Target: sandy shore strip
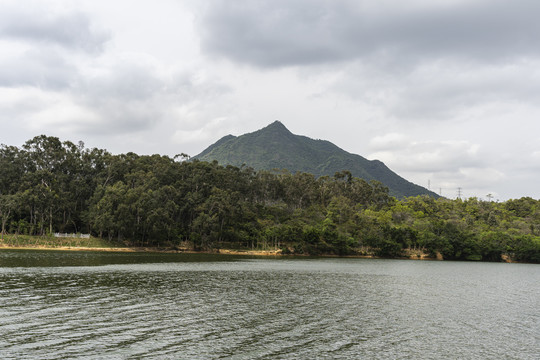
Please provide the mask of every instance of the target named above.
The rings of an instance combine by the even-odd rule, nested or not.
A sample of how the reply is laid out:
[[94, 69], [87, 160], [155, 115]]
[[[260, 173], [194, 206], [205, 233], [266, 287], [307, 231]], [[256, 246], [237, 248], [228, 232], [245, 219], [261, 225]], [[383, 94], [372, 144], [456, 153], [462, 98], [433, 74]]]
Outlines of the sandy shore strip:
[[[213, 254], [232, 255], [255, 256], [280, 256], [306, 257], [311, 255], [303, 254], [283, 254], [281, 249], [271, 250], [249, 250], [227, 249], [218, 249], [201, 251], [190, 248], [177, 248], [137, 247], [89, 247], [67, 246], [52, 247], [40, 245], [32, 246], [13, 246], [4, 244], [0, 244], [0, 250], [33, 250], [56, 251], [77, 251], [100, 252], [146, 253], [195, 254]], [[420, 260], [443, 260], [442, 256], [432, 257], [420, 252], [416, 251], [397, 259]], [[355, 258], [376, 259], [381, 258], [373, 255], [362, 255], [358, 254], [346, 255], [342, 255], [322, 254], [317, 257], [344, 258]]]
[[0, 244], [0, 250], [32, 250], [65, 251], [85, 251], [108, 252], [144, 252], [167, 253], [215, 254], [238, 255], [261, 256], [276, 256], [281, 255], [281, 250], [244, 250], [222, 249], [199, 251], [187, 248], [166, 248], [144, 247], [72, 247], [66, 246], [52, 247], [36, 245], [38, 246], [13, 246], [2, 244]]

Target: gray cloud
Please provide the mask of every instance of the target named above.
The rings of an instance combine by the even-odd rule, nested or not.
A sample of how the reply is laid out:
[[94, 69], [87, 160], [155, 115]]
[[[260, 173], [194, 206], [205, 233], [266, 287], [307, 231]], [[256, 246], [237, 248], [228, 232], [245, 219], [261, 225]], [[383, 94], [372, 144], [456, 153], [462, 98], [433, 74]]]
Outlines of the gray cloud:
[[221, 56], [237, 62], [250, 64], [259, 67], [276, 67], [328, 63], [362, 58], [366, 61], [389, 61], [404, 66], [408, 60], [415, 62], [419, 59], [447, 57], [469, 58], [484, 62], [502, 61], [517, 57], [538, 56], [540, 51], [540, 24], [537, 20], [537, 15], [540, 11], [540, 2], [531, 0], [502, 1], [504, 0], [456, 2], [442, 6], [437, 2], [428, 2], [415, 7], [409, 3], [363, 2], [348, 0], [290, 0], [230, 1], [216, 0], [211, 3], [199, 21], [203, 48], [208, 54]]
[[[176, 72], [150, 54], [135, 52], [118, 53], [107, 51], [104, 46], [111, 37], [109, 33], [95, 26], [100, 20], [85, 13], [62, 9], [51, 4], [37, 2], [23, 6], [15, 1], [0, 4], [0, 39], [6, 47], [6, 52], [0, 56], [0, 90], [17, 100], [18, 109], [22, 108], [21, 93], [31, 106], [11, 116], [35, 132], [50, 131], [98, 136], [110, 136], [114, 134], [132, 134], [153, 130], [162, 122], [178, 115], [178, 108], [198, 101], [203, 102], [230, 91], [216, 79], [204, 79], [192, 77], [185, 72]], [[8, 112], [11, 108], [8, 102], [1, 102], [2, 109]], [[7, 119], [7, 112], [0, 119]]]
[[131, 133], [150, 129], [163, 120], [173, 118], [178, 115], [176, 109], [197, 102], [209, 102], [231, 90], [215, 79], [199, 79], [187, 73], [178, 73], [160, 72], [159, 64], [155, 64], [125, 59], [115, 64], [108, 65], [99, 76], [81, 78], [80, 82], [74, 90], [77, 103], [87, 109], [93, 114], [92, 119], [100, 119], [80, 122], [81, 131], [103, 134], [112, 130], [127, 133]]
[[78, 73], [77, 68], [55, 50], [41, 48], [37, 48], [26, 51], [18, 56], [0, 61], [0, 87], [7, 87], [29, 86], [56, 90], [69, 87]]
[[217, 1], [212, 3], [202, 21], [201, 28], [204, 49], [210, 53], [220, 55], [237, 61], [259, 66], [278, 66], [315, 63], [330, 61], [350, 56], [343, 37], [337, 36], [336, 32], [342, 32], [338, 25], [339, 17], [348, 13], [349, 2], [307, 1], [287, 2], [279, 1], [233, 2]]
[[516, 104], [527, 104], [538, 107], [540, 95], [540, 74], [537, 70], [540, 64], [539, 60], [516, 61], [506, 65], [481, 65], [475, 62], [439, 60], [430, 64], [426, 64], [404, 74], [397, 74], [386, 72], [375, 65], [367, 65], [360, 62], [351, 63], [340, 68], [339, 74], [329, 86], [330, 90], [346, 95], [352, 99], [377, 106], [389, 116], [405, 120], [437, 120], [454, 119], [466, 113], [477, 113], [484, 108], [495, 106], [500, 108], [511, 107], [517, 108]]
[[0, 57], [0, 87], [12, 87], [27, 86], [45, 89], [58, 90], [68, 88], [76, 82], [79, 74], [81, 60], [87, 61], [103, 53], [105, 43], [110, 39], [109, 34], [102, 30], [96, 30], [89, 16], [78, 12], [67, 12], [59, 13], [52, 7], [40, 2], [30, 3], [23, 7], [16, 3], [5, 2], [0, 5], [0, 40], [3, 44], [3, 53]]
[[[98, 137], [112, 137], [122, 134], [131, 136], [161, 129], [172, 137], [180, 124], [184, 124], [183, 129], [204, 127], [205, 122], [210, 122], [213, 118], [205, 119], [204, 112], [194, 116], [193, 108], [213, 109], [213, 104], [231, 90], [217, 79], [205, 77], [196, 73], [163, 70], [160, 62], [152, 62], [150, 58], [142, 62], [139, 56], [94, 63], [93, 67], [76, 69], [75, 73], [70, 79], [70, 85], [68, 89], [61, 88], [55, 89], [30, 85], [30, 87], [3, 87], [4, 96], [12, 96], [13, 100], [0, 101], [1, 112], [0, 121], [7, 121], [8, 115], [15, 110], [25, 108], [24, 113], [16, 110], [12, 118], [23, 123], [25, 127], [35, 132], [52, 131]], [[194, 120], [200, 124], [191, 124]], [[21, 94], [26, 94], [23, 100]]]
[[18, 8], [11, 9], [7, 6], [0, 6], [1, 15], [0, 16], [0, 37], [33, 43], [39, 43], [56, 45], [73, 50], [78, 50], [86, 52], [95, 53], [102, 51], [105, 43], [110, 39], [110, 35], [106, 31], [94, 29], [89, 17], [85, 14], [81, 13], [54, 14], [39, 6], [35, 8], [30, 6], [24, 9]]

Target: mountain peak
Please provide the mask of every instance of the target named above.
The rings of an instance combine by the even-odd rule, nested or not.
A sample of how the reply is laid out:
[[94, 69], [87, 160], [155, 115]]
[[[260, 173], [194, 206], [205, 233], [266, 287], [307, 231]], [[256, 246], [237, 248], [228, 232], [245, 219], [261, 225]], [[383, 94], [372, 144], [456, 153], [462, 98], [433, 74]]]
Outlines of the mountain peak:
[[276, 120], [264, 128], [259, 131], [266, 131], [270, 130], [277, 131], [283, 131], [289, 133], [291, 132], [286, 128], [284, 124], [278, 120]]
[[378, 180], [390, 189], [390, 194], [397, 197], [412, 196], [423, 194], [436, 195], [428, 190], [409, 182], [390, 170], [381, 162], [368, 160], [359, 155], [351, 154], [327, 141], [317, 140], [291, 133], [281, 122], [276, 120], [262, 129], [236, 137], [228, 136], [215, 143], [194, 158], [204, 161], [210, 161], [217, 160], [220, 164], [238, 166], [245, 164], [259, 170], [287, 169], [292, 172], [300, 171], [310, 173], [316, 176], [333, 176], [337, 172], [347, 170], [354, 176], [368, 180]]

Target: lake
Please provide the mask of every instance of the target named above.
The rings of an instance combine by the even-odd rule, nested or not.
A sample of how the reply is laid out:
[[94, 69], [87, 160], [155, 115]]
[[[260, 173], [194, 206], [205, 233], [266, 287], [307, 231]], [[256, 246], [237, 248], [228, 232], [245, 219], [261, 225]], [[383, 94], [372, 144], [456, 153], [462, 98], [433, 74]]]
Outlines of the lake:
[[222, 255], [78, 252], [0, 250], [0, 358], [5, 359], [96, 359], [154, 358], [159, 359], [489, 359], [540, 359], [540, 265], [522, 264], [420, 261], [336, 258], [256, 258]]

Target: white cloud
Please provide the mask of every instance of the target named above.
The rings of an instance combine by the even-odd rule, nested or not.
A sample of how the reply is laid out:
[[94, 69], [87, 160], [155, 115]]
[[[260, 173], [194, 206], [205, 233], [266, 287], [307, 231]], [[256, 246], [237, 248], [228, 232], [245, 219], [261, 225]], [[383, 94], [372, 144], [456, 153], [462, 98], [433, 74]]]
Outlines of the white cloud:
[[496, 186], [507, 177], [502, 171], [495, 168], [493, 164], [486, 160], [485, 154], [482, 153], [480, 145], [459, 140], [431, 141], [415, 141], [402, 134], [393, 133], [374, 138], [369, 145], [376, 151], [368, 157], [379, 159], [386, 163], [390, 168], [409, 179], [423, 186], [427, 187], [429, 183], [434, 191], [448, 197], [456, 197], [457, 188], [461, 188], [464, 195], [473, 196], [479, 196], [478, 192], [482, 192], [481, 189], [492, 186]]
[[[211, 134], [221, 130], [224, 122], [226, 122], [227, 118], [216, 118], [212, 119], [208, 122], [188, 130], [179, 130], [175, 131], [173, 135], [173, 139], [179, 144], [191, 143], [200, 142], [201, 140], [209, 142], [215, 140]], [[197, 155], [195, 154], [189, 154], [192, 155]]]
[[370, 142], [371, 148], [380, 152], [386, 150], [388, 150], [405, 147], [410, 142], [404, 134], [393, 133], [389, 133], [381, 136], [377, 136], [373, 138]]
[[371, 145], [376, 149], [385, 149], [382, 151], [376, 151], [368, 157], [379, 159], [391, 165], [397, 165], [401, 170], [411, 172], [427, 172], [450, 171], [458, 171], [465, 167], [478, 166], [482, 166], [482, 161], [479, 156], [478, 152], [479, 148], [479, 144], [471, 144], [465, 141], [442, 141], [438, 142], [434, 141], [407, 141], [404, 135], [390, 134], [390, 138], [399, 138], [399, 142], [392, 141], [386, 142], [384, 147], [381, 147], [380, 142], [381, 138], [389, 138], [388, 135], [379, 138], [375, 138]]
[[77, 76], [77, 70], [73, 63], [69, 62], [65, 57], [53, 49], [38, 48], [31, 50], [27, 50], [10, 58], [6, 57], [0, 61], [0, 86], [5, 87], [10, 87], [27, 86], [40, 88], [57, 89], [69, 87], [74, 78]]

